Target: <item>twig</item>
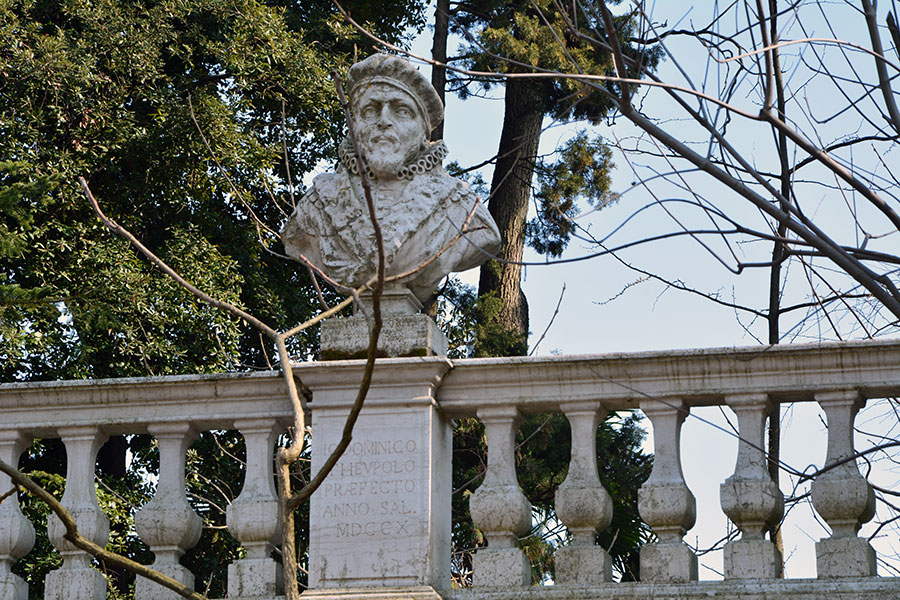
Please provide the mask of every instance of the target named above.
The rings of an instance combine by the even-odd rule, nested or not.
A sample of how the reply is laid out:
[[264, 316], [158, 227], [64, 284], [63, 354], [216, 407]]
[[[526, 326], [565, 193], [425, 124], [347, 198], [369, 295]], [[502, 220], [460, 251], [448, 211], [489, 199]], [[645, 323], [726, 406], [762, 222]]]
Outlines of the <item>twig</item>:
[[564, 282], [563, 284], [560, 295], [554, 311], [546, 327], [528, 355], [532, 356], [535, 352], [549, 331], [559, 311], [566, 289], [566, 285]]

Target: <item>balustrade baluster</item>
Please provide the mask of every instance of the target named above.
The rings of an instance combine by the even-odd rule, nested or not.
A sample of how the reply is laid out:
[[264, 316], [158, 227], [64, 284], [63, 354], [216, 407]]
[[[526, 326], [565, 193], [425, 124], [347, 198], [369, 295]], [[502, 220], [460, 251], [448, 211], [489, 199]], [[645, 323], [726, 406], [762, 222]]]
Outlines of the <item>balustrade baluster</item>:
[[[148, 431], [157, 438], [160, 458], [159, 481], [156, 493], [152, 499], [136, 513], [135, 522], [137, 532], [156, 557], [151, 567], [193, 589], [196, 577], [178, 562], [181, 556], [198, 542], [202, 531], [202, 520], [187, 501], [185, 490], [185, 464], [187, 448], [198, 434], [189, 423], [165, 423], [148, 426]], [[182, 596], [146, 578], [138, 577], [135, 586], [135, 600], [176, 600]]]
[[[100, 546], [105, 546], [109, 532], [109, 522], [97, 503], [95, 483], [95, 467], [97, 452], [107, 436], [94, 427], [61, 428], [58, 432], [66, 448], [67, 464], [65, 489], [61, 502], [74, 519], [81, 536]], [[62, 555], [63, 563], [60, 569], [48, 573], [45, 583], [45, 600], [106, 600], [106, 578], [91, 566], [92, 557], [64, 539], [65, 527], [55, 515], [50, 515], [48, 523], [48, 534], [51, 542]]]
[[473, 559], [474, 581], [475, 586], [525, 586], [530, 584], [530, 565], [523, 553], [514, 545], [518, 537], [527, 533], [531, 526], [531, 506], [519, 487], [516, 476], [514, 454], [515, 435], [522, 419], [518, 409], [513, 406], [477, 410], [478, 414], [486, 429], [488, 447], [488, 464], [484, 481], [470, 498], [470, 511], [474, 523], [485, 535], [490, 546], [478, 550]]
[[782, 557], [775, 544], [764, 539], [765, 530], [779, 521], [784, 511], [783, 494], [769, 475], [764, 447], [764, 429], [766, 419], [774, 406], [766, 394], [729, 395], [725, 400], [737, 415], [740, 439], [735, 471], [720, 487], [720, 496], [723, 512], [738, 526], [742, 533], [741, 539], [726, 543], [724, 551], [725, 578], [775, 578], [780, 576], [782, 569]]
[[667, 399], [663, 401], [648, 399], [641, 401], [640, 407], [652, 423], [654, 440], [654, 459], [651, 474], [639, 491], [639, 511], [641, 516], [657, 535], [658, 541], [644, 546], [641, 551], [640, 566], [641, 581], [654, 582], [684, 582], [696, 580], [698, 572], [697, 557], [682, 540], [684, 533], [694, 525], [696, 518], [696, 500], [684, 481], [680, 458], [680, 433], [683, 422], [689, 412], [687, 404], [681, 399]]
[[555, 555], [556, 579], [559, 584], [585, 585], [612, 581], [611, 560], [606, 550], [595, 544], [595, 535], [609, 525], [613, 512], [611, 498], [600, 482], [597, 464], [596, 441], [598, 425], [607, 412], [597, 401], [565, 405], [564, 412], [571, 426], [571, 458], [566, 478], [555, 494], [555, 506], [558, 517], [566, 525], [573, 537], [570, 545], [558, 548]]
[[866, 540], [857, 536], [860, 526], [874, 516], [875, 500], [872, 488], [860, 473], [854, 457], [853, 434], [854, 417], [866, 401], [856, 389], [839, 391], [816, 393], [815, 398], [825, 412], [828, 426], [828, 441], [825, 468], [836, 465], [815, 478], [811, 486], [813, 506], [832, 529], [832, 536], [816, 542], [817, 569], [818, 577], [874, 576], [876, 572], [876, 559], [874, 550]]
[[235, 426], [244, 436], [246, 447], [246, 464], [244, 485], [240, 494], [227, 509], [227, 524], [230, 532], [246, 548], [246, 557], [228, 566], [228, 598], [274, 596], [282, 592], [281, 566], [269, 557], [270, 545], [280, 543], [279, 503], [273, 477], [274, 444], [281, 427], [271, 420], [249, 420], [236, 422]]
[[[14, 562], [29, 552], [34, 544], [34, 528], [20, 510], [16, 492], [12, 491], [13, 481], [5, 474], [0, 474], [0, 494], [11, 493], [0, 505], [0, 598], [7, 600], [28, 600], [28, 585], [23, 579], [10, 572]], [[13, 467], [17, 466], [20, 455], [30, 441], [28, 437], [16, 431], [5, 430], [0, 433], [0, 459]]]

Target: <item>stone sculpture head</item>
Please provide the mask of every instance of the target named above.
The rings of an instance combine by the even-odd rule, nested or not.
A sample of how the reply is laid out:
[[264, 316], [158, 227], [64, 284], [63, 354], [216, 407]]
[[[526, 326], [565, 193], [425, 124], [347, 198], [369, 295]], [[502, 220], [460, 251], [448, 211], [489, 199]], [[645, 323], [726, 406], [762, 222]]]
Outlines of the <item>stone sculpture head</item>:
[[[370, 281], [377, 271], [378, 259], [375, 224], [370, 217], [368, 199], [373, 203], [383, 244], [386, 274], [393, 279], [384, 294], [384, 312], [412, 315], [431, 298], [440, 281], [449, 273], [478, 266], [500, 247], [499, 232], [487, 209], [463, 181], [450, 176], [441, 164], [448, 154], [443, 141], [429, 141], [430, 133], [443, 119], [443, 104], [428, 79], [404, 58], [378, 53], [350, 67], [347, 89], [352, 111], [352, 125], [360, 150], [359, 158], [348, 138], [338, 148], [339, 162], [334, 171], [317, 175], [283, 228], [281, 237], [287, 254], [318, 268], [341, 287], [358, 288]], [[351, 338], [357, 341], [345, 348], [326, 333], [338, 325], [323, 325], [322, 347], [349, 352], [356, 342], [367, 348], [368, 330], [364, 323]], [[421, 347], [433, 347], [430, 341], [390, 352], [401, 355]], [[363, 173], [370, 184], [368, 196], [363, 185]], [[429, 332], [437, 331], [428, 317]]]
[[372, 174], [381, 181], [400, 178], [401, 169], [429, 148], [427, 139], [431, 131], [443, 119], [443, 107], [430, 82], [406, 60], [392, 55], [377, 54], [350, 67], [349, 92], [355, 130], [363, 158]]

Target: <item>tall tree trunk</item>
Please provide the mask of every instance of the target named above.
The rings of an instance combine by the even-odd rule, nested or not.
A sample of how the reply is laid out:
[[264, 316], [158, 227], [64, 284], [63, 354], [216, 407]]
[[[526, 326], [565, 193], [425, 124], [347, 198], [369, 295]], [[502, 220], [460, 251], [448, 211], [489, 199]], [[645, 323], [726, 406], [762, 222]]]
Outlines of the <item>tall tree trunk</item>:
[[[447, 45], [449, 26], [449, 0], [437, 0], [435, 12], [432, 50], [432, 59], [442, 64], [446, 64], [447, 56]], [[432, 65], [431, 82], [441, 101], [442, 105], [446, 105], [445, 101], [446, 91], [446, 70], [443, 66]], [[423, 307], [423, 313], [437, 320], [438, 304], [438, 294], [433, 294], [431, 298]], [[437, 141], [443, 139], [444, 123], [443, 119], [433, 130], [430, 135], [430, 141]]]
[[[449, 22], [449, 0], [437, 0], [435, 13], [433, 43], [431, 52], [433, 60], [446, 65], [447, 57], [447, 45]], [[443, 66], [432, 65], [431, 82], [442, 103], [445, 104], [446, 70]], [[443, 138], [444, 125], [443, 121], [432, 131], [431, 140], [435, 141]]]
[[479, 286], [479, 297], [494, 291], [500, 301], [500, 309], [495, 318], [496, 324], [519, 340], [509, 352], [524, 354], [527, 349], [529, 322], [527, 301], [521, 289], [521, 266], [525, 237], [524, 227], [531, 193], [531, 187], [544, 112], [543, 108], [541, 83], [511, 78], [506, 85], [504, 118], [497, 160], [492, 180], [489, 210], [498, 226], [501, 236], [500, 259], [511, 262], [490, 261], [481, 267]]

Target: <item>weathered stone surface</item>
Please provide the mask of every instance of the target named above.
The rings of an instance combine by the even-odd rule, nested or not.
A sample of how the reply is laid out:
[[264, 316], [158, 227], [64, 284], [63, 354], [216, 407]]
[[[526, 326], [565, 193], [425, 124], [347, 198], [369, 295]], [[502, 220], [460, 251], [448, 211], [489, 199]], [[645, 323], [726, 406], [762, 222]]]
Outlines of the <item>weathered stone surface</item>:
[[28, 584], [19, 576], [8, 573], [0, 577], [0, 598], [11, 600], [28, 600]]
[[554, 556], [556, 579], [557, 585], [567, 585], [580, 586], [601, 584], [612, 580], [612, 563], [609, 555], [604, 548], [596, 545], [588, 546], [564, 546], [557, 549]]
[[817, 573], [820, 578], [875, 575], [875, 552], [867, 541], [856, 536], [861, 525], [871, 519], [875, 512], [875, 500], [872, 488], [861, 474], [853, 457], [853, 423], [858, 410], [866, 403], [858, 388], [816, 393], [816, 399], [825, 412], [828, 425], [828, 444], [825, 465], [838, 465], [826, 471], [813, 480], [811, 487], [813, 506], [832, 529], [832, 536], [816, 543]]
[[685, 532], [694, 525], [696, 518], [696, 503], [693, 495], [685, 483], [681, 467], [680, 440], [681, 427], [690, 409], [683, 399], [669, 398], [641, 400], [641, 408], [652, 423], [654, 438], [654, 460], [651, 475], [639, 490], [638, 501], [640, 515], [656, 534], [659, 541], [642, 547], [640, 557], [640, 573], [642, 581], [657, 582], [684, 582], [698, 579], [697, 557], [682, 541]]
[[734, 474], [720, 486], [720, 496], [723, 512], [741, 529], [742, 539], [728, 542], [725, 547], [724, 565], [726, 578], [778, 578], [782, 571], [782, 558], [780, 552], [772, 542], [764, 539], [765, 530], [779, 521], [784, 511], [784, 502], [782, 492], [768, 473], [766, 457], [764, 451], [764, 423], [775, 406], [766, 394], [727, 395], [726, 402], [737, 414], [740, 439]]
[[518, 485], [515, 469], [514, 450], [516, 432], [523, 417], [514, 406], [478, 410], [478, 415], [484, 424], [487, 438], [488, 454], [487, 470], [484, 480], [469, 500], [470, 511], [474, 525], [484, 533], [489, 547], [477, 551], [473, 559], [473, 579], [476, 585], [527, 585], [530, 581], [529, 563], [520, 550], [514, 546], [516, 539], [529, 531], [531, 524], [531, 506]]
[[530, 585], [530, 565], [524, 554], [517, 547], [493, 549], [489, 547], [477, 550], [473, 558], [473, 584], [477, 587], [520, 587]]
[[[32, 549], [35, 539], [34, 528], [21, 511], [16, 494], [13, 494], [0, 503], [0, 597], [4, 600], [28, 600], [28, 584], [20, 577], [12, 573], [11, 568], [15, 560], [24, 556]], [[0, 459], [11, 465], [17, 465], [22, 452], [30, 441], [28, 437], [16, 431], [0, 431]], [[0, 490], [9, 490], [13, 483], [7, 475], [0, 474]]]
[[268, 558], [259, 559], [247, 558], [235, 561], [228, 566], [228, 598], [243, 600], [271, 597], [283, 594], [283, 577], [281, 565]]
[[640, 573], [642, 581], [665, 583], [676, 583], [696, 581], [698, 577], [698, 566], [697, 557], [689, 547], [681, 541], [673, 543], [653, 543], [645, 545], [641, 549]]
[[[408, 356], [437, 356], [446, 355], [448, 350], [448, 341], [433, 320], [425, 314], [400, 315], [396, 314], [385, 314], [383, 318], [383, 325], [377, 345], [379, 356], [401, 357]], [[363, 358], [368, 347], [369, 325], [365, 317], [358, 315], [353, 317], [328, 319], [322, 322], [320, 334], [322, 357], [326, 359]]]
[[343, 286], [359, 288], [377, 273], [377, 251], [376, 236], [359, 171], [365, 172], [384, 244], [387, 276], [401, 276], [400, 282], [424, 303], [433, 293], [439, 281], [450, 272], [466, 270], [484, 263], [499, 247], [499, 232], [487, 209], [463, 181], [449, 176], [440, 164], [448, 152], [442, 142], [427, 142], [431, 129], [442, 119], [443, 105], [427, 79], [401, 57], [378, 54], [352, 66], [350, 72], [349, 93], [354, 128], [363, 163], [362, 170], [352, 145], [346, 140], [339, 151], [341, 161], [337, 172], [317, 176], [281, 233], [287, 254], [311, 262]]
[[[181, 595], [157, 583], [142, 577], [137, 577], [135, 581], [135, 599], [160, 600], [178, 600], [184, 598]], [[179, 582], [183, 585], [194, 590], [195, 582], [195, 576], [186, 568], [179, 564], [165, 564], [159, 565], [153, 564], [153, 568]]]
[[[97, 451], [108, 436], [100, 433], [98, 426], [61, 428], [60, 434], [67, 452], [66, 485], [61, 502], [74, 519], [81, 535], [99, 546], [105, 546], [109, 532], [108, 520], [98, 505], [93, 475]], [[48, 536], [63, 558], [63, 564], [59, 569], [49, 573], [45, 581], [45, 600], [94, 600], [105, 597], [107, 580], [102, 574], [90, 567], [91, 557], [63, 538], [66, 532], [64, 525], [54, 514], [48, 519]]]
[[[876, 575], [876, 555], [874, 550], [866, 539], [855, 537], [832, 538], [823, 539], [815, 543], [816, 553], [817, 576], [821, 579], [841, 577], [860, 577]], [[900, 589], [898, 589], [898, 597], [900, 597]]]
[[729, 579], [773, 579], [781, 576], [782, 570], [782, 557], [776, 546], [770, 540], [758, 539], [742, 539], [729, 542], [724, 549], [724, 563], [725, 577]]
[[[202, 533], [202, 520], [188, 503], [185, 492], [185, 453], [191, 441], [196, 437], [197, 433], [189, 423], [152, 424], [147, 430], [157, 438], [160, 455], [159, 481], [156, 493], [149, 503], [143, 506], [135, 516], [135, 527], [142, 539], [155, 554], [153, 567], [192, 589], [194, 585], [194, 575], [178, 562], [185, 552], [196, 544]], [[139, 577], [135, 589], [135, 600], [178, 600], [182, 596], [156, 583]]]
[[598, 402], [585, 402], [568, 405], [564, 412], [571, 425], [571, 458], [566, 478], [556, 491], [555, 504], [557, 514], [572, 535], [570, 546], [558, 548], [555, 555], [556, 581], [561, 585], [584, 585], [601, 583], [612, 579], [611, 560], [605, 549], [595, 545], [596, 533], [607, 528], [612, 518], [613, 508], [611, 498], [600, 482], [597, 465], [596, 442], [597, 427], [607, 412]]
[[82, 566], [56, 570], [47, 574], [45, 581], [45, 600], [101, 600], [106, 597], [107, 580], [102, 574], [89, 566], [89, 561], [83, 561]]
[[308, 600], [358, 600], [362, 599], [369, 600], [442, 600], [442, 593], [428, 586], [412, 586], [404, 588], [387, 589], [378, 587], [374, 588], [357, 588], [350, 590], [333, 589], [323, 590], [308, 590], [303, 593], [303, 599]]
[[896, 600], [899, 585], [895, 578], [848, 578], [825, 582], [814, 580], [758, 580], [704, 581], [678, 584], [635, 582], [573, 587], [557, 585], [553, 586], [533, 586], [526, 588], [506, 587], [453, 589], [441, 592], [445, 600], [686, 600]]
[[[403, 365], [396, 361], [393, 369], [379, 369], [349, 446], [310, 503], [310, 589], [424, 586], [440, 589], [449, 586], [450, 542], [450, 473], [451, 443], [449, 422], [439, 414], [432, 394], [435, 385], [450, 364], [444, 359], [424, 359]], [[354, 400], [363, 365], [349, 362], [344, 373], [319, 381], [314, 377], [303, 378], [314, 394], [312, 470], [323, 464], [340, 439], [349, 405]]]
[[284, 429], [270, 419], [249, 419], [235, 422], [235, 427], [241, 432], [246, 444], [246, 472], [243, 487], [239, 496], [227, 507], [226, 520], [230, 533], [243, 545], [246, 551], [245, 558], [237, 560], [228, 566], [228, 598], [246, 598], [270, 596], [282, 591], [283, 583], [281, 565], [269, 557], [272, 545], [280, 543], [281, 529], [279, 523], [280, 506], [273, 479], [272, 460], [276, 437]]

